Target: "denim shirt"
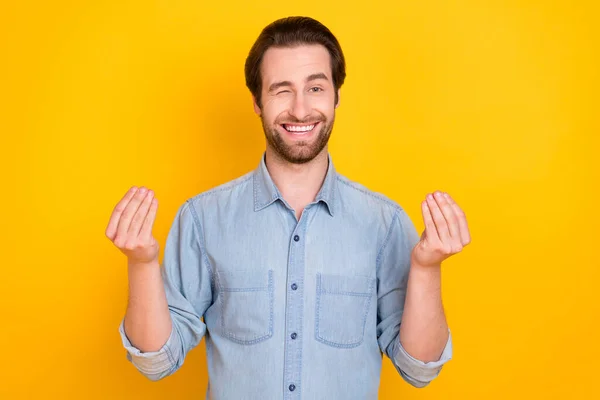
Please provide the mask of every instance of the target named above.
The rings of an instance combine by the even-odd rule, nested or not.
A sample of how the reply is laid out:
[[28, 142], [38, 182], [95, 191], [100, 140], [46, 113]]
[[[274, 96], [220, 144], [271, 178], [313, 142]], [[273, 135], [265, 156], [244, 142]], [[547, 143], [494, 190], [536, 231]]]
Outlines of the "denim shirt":
[[263, 155], [257, 169], [239, 178], [188, 199], [180, 206], [167, 237], [161, 269], [173, 328], [169, 338], [160, 351], [142, 352], [127, 339], [122, 321], [118, 329], [128, 358], [141, 373], [152, 380], [162, 379], [180, 368], [187, 353], [205, 337], [209, 377], [206, 398], [218, 400], [325, 399], [377, 399], [383, 353], [388, 357], [404, 380], [416, 387], [423, 387], [436, 377], [452, 355], [451, 335], [439, 360], [425, 363], [408, 355], [398, 339], [406, 293], [411, 251], [419, 236], [407, 213], [395, 202], [337, 173], [329, 156], [329, 166], [322, 186], [314, 201], [306, 206], [298, 221], [294, 211], [283, 198], [269, 175]]

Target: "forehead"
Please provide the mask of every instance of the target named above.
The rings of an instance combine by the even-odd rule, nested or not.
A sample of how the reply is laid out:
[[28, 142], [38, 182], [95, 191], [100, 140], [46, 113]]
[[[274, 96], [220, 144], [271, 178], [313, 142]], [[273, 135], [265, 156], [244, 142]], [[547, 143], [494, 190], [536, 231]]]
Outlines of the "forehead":
[[303, 82], [306, 77], [312, 74], [319, 73], [324, 73], [331, 80], [331, 66], [329, 53], [325, 47], [321, 45], [301, 45], [294, 47], [272, 47], [267, 50], [263, 57], [261, 68], [263, 87], [268, 87], [272, 82], [282, 81]]

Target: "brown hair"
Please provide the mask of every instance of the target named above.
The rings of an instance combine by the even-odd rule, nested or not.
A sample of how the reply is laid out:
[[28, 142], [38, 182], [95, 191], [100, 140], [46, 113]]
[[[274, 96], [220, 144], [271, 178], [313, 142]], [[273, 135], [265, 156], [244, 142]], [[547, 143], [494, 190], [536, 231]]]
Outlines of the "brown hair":
[[261, 99], [262, 84], [261, 75], [261, 65], [264, 54], [270, 47], [293, 47], [306, 44], [321, 44], [328, 50], [331, 59], [332, 77], [335, 90], [335, 103], [338, 103], [338, 90], [342, 85], [346, 76], [344, 56], [340, 45], [336, 38], [329, 29], [319, 22], [309, 17], [287, 17], [275, 21], [264, 28], [251, 49], [245, 63], [245, 73], [246, 85], [255, 98], [258, 106], [262, 108]]

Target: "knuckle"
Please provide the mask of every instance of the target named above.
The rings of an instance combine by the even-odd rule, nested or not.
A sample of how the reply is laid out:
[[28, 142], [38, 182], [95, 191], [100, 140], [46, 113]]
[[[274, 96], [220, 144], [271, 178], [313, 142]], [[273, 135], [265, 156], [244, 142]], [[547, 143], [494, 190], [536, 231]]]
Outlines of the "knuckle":
[[125, 240], [121, 237], [119, 236], [115, 237], [115, 238], [113, 242], [115, 246], [119, 248], [123, 248], [125, 243]]

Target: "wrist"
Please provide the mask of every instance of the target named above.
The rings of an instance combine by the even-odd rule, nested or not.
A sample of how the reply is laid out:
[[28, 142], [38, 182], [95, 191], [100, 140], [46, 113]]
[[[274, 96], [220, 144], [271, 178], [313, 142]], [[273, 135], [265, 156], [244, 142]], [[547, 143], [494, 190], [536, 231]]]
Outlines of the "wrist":
[[128, 263], [127, 263], [129, 268], [133, 268], [137, 270], [146, 269], [154, 269], [160, 266], [158, 260], [156, 259], [149, 261], [138, 260], [134, 260], [128, 259]]
[[442, 269], [441, 268], [441, 263], [432, 264], [428, 265], [421, 263], [417, 261], [413, 258], [411, 258], [411, 270], [426, 271], [433, 272], [437, 272]]
[[441, 264], [433, 265], [424, 265], [416, 262], [412, 262], [409, 274], [409, 280], [411, 285], [419, 287], [431, 287], [432, 283], [436, 288], [440, 286], [441, 279]]

